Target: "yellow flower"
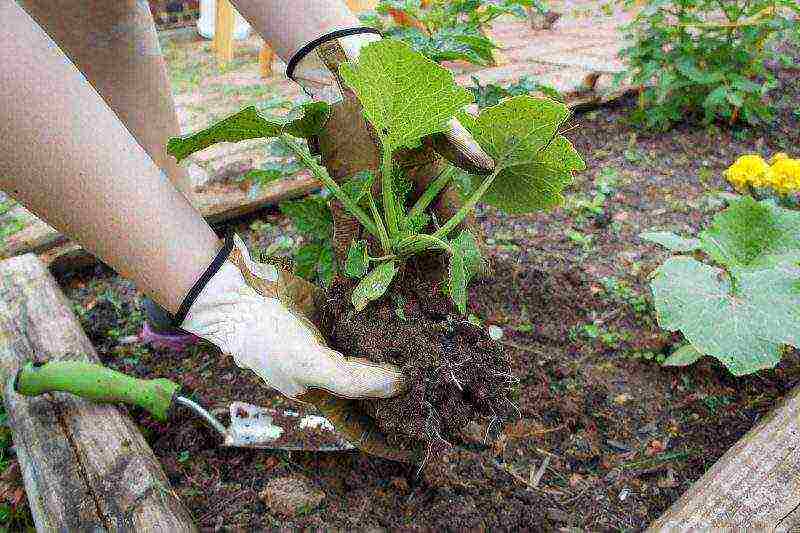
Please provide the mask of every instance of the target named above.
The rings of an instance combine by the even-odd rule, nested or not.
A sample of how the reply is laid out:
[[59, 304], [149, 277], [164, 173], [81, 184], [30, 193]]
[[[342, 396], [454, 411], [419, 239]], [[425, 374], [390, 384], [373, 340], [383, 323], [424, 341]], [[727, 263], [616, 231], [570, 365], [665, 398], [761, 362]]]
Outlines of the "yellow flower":
[[770, 168], [770, 185], [778, 192], [783, 195], [794, 192], [800, 191], [800, 161], [786, 157], [780, 158], [773, 157], [774, 162]]
[[778, 152], [773, 155], [770, 160], [770, 163], [773, 164], [779, 161], [783, 160], [790, 159], [788, 155], [784, 152]]
[[742, 191], [746, 190], [746, 185], [750, 184], [755, 187], [761, 187], [768, 185], [767, 181], [769, 177], [770, 168], [761, 156], [755, 155], [745, 155], [740, 157], [726, 170], [724, 174], [726, 178], [737, 190]]

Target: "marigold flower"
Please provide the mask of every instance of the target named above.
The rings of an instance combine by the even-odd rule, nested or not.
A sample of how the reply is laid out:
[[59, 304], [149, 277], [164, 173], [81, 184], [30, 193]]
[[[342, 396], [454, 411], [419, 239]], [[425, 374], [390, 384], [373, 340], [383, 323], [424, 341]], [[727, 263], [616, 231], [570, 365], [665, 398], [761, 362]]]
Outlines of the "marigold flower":
[[793, 192], [800, 191], [800, 161], [786, 157], [777, 159], [770, 168], [770, 186], [774, 188], [780, 194], [785, 195]]
[[724, 174], [726, 178], [738, 191], [745, 191], [748, 184], [754, 187], [762, 187], [769, 185], [768, 181], [770, 178], [770, 167], [762, 157], [757, 155], [745, 155], [740, 157], [726, 170]]
[[783, 160], [790, 159], [788, 155], [784, 152], [776, 152], [770, 159], [770, 163], [773, 164], [779, 161]]

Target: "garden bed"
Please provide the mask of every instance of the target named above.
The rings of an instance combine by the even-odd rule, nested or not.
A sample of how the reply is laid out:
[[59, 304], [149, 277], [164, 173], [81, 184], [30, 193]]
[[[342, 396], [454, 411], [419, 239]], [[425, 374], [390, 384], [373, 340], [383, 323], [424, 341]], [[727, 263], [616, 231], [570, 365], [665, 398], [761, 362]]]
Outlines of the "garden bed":
[[[656, 228], [694, 235], [724, 204], [727, 187], [720, 172], [741, 153], [792, 150], [800, 144], [797, 104], [800, 99], [800, 78], [797, 72], [780, 73], [779, 119], [770, 130], [709, 130], [685, 124], [667, 133], [646, 135], [626, 125], [625, 114], [636, 102], [632, 99], [573, 118], [577, 128], [571, 135], [589, 167], [569, 190], [567, 206], [553, 213], [508, 217], [486, 207], [477, 214], [491, 252], [494, 275], [473, 285], [468, 308], [473, 322], [501, 327], [504, 347], [522, 384], [518, 404], [523, 418], [507, 425], [487, 456], [492, 462], [456, 454], [447, 457], [443, 467], [448, 483], [434, 483], [413, 468], [355, 453], [317, 454], [221, 449], [214, 433], [188, 416], [170, 427], [157, 424], [139, 412], [132, 412], [176, 489], [202, 528], [223, 526], [248, 529], [280, 525], [347, 528], [372, 526], [459, 529], [479, 526], [502, 529], [580, 527], [596, 530], [642, 529], [655, 519], [792, 387], [800, 381], [800, 356], [790, 352], [775, 369], [738, 379], [708, 359], [686, 369], [665, 369], [656, 362], [680, 340], [658, 329], [649, 302], [647, 276], [668, 254], [637, 237], [643, 231]], [[139, 297], [130, 283], [101, 268], [63, 276], [60, 281], [104, 363], [142, 377], [166, 376], [183, 382], [203, 404], [222, 409], [233, 399], [271, 405], [289, 404], [205, 344], [184, 354], [146, 348], [135, 341], [141, 320]], [[258, 494], [271, 479], [300, 474], [326, 495], [318, 508], [307, 508], [290, 520], [270, 513]], [[234, 225], [254, 246], [264, 248], [279, 238], [301, 239], [275, 209]], [[604, 202], [590, 202], [599, 191], [605, 195]]]

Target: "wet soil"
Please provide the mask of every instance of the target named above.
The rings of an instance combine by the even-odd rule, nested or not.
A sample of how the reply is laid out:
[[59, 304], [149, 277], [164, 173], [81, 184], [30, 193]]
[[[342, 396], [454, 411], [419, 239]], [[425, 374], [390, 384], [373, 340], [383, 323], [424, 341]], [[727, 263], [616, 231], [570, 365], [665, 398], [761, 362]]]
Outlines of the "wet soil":
[[378, 363], [393, 364], [402, 370], [407, 380], [407, 391], [396, 398], [364, 401], [361, 407], [374, 418], [393, 446], [415, 449], [423, 442], [427, 449], [426, 461], [436, 461], [441, 451], [462, 440], [461, 434], [470, 422], [498, 426], [515, 408], [508, 397], [517, 381], [511, 373], [511, 365], [501, 346], [490, 338], [486, 331], [458, 315], [444, 289], [442, 280], [428, 281], [415, 260], [403, 266], [385, 295], [358, 313], [351, 304], [351, 295], [357, 284], [355, 280], [340, 277], [329, 287], [322, 311], [322, 330], [332, 347], [343, 353]]
[[[258, 530], [267, 528], [464, 530], [469, 529], [562, 531], [577, 527], [593, 531], [642, 530], [658, 516], [800, 381], [800, 354], [791, 351], [775, 369], [737, 379], [711, 359], [683, 369], [661, 367], [657, 362], [681, 343], [680, 337], [659, 330], [651, 308], [647, 277], [669, 254], [637, 237], [643, 230], [664, 229], [688, 235], [698, 232], [725, 204], [725, 194], [732, 192], [720, 173], [743, 153], [797, 152], [800, 141], [800, 74], [784, 69], [773, 97], [779, 113], [775, 125], [767, 129], [716, 129], [686, 123], [666, 133], [644, 134], [625, 121], [636, 100], [625, 99], [609, 107], [574, 116], [571, 137], [590, 168], [569, 188], [566, 206], [553, 212], [510, 217], [489, 208], [479, 209], [478, 217], [494, 268], [493, 276], [473, 283], [468, 304], [471, 323], [502, 328], [501, 345], [521, 383], [512, 400], [519, 406], [523, 418], [509, 423], [481, 459], [457, 449], [441, 454], [440, 472], [453, 482], [439, 485], [413, 468], [353, 452], [322, 454], [223, 449], [215, 433], [184, 413], [170, 425], [157, 424], [139, 411], [130, 410], [164, 467], [175, 491], [181, 496], [202, 529]], [[141, 325], [140, 298], [132, 284], [101, 268], [63, 277], [59, 280], [105, 364], [141, 377], [170, 377], [184, 383], [206, 406], [225, 409], [232, 399], [273, 406], [291, 406], [205, 343], [183, 354], [143, 347], [132, 337]], [[257, 495], [271, 479], [299, 474], [327, 495], [321, 505], [287, 521], [271, 514]], [[287, 237], [297, 246], [302, 239], [276, 209], [233, 226], [255, 247], [262, 247]], [[600, 190], [606, 195], [598, 211], [587, 206]]]

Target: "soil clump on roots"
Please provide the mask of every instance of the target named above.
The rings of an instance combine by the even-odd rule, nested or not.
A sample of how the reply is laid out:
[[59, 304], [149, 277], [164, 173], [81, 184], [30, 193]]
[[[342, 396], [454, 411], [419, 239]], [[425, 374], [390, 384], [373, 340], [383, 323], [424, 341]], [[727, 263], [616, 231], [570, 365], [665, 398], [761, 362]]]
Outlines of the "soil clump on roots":
[[481, 328], [469, 322], [457, 313], [449, 297], [443, 290], [443, 282], [424, 279], [422, 265], [412, 261], [401, 270], [385, 295], [358, 313], [352, 305], [351, 295], [357, 281], [339, 277], [329, 287], [322, 311], [322, 328], [331, 346], [345, 354], [375, 362], [395, 364], [407, 377], [407, 391], [395, 398], [363, 401], [362, 408], [373, 417], [392, 445], [417, 448], [421, 440], [427, 447], [426, 461], [451, 444], [464, 442], [464, 431], [471, 422], [478, 423], [488, 435], [492, 429], [499, 430], [503, 420], [518, 413], [509, 396], [518, 381], [512, 373], [510, 362], [500, 346]]

